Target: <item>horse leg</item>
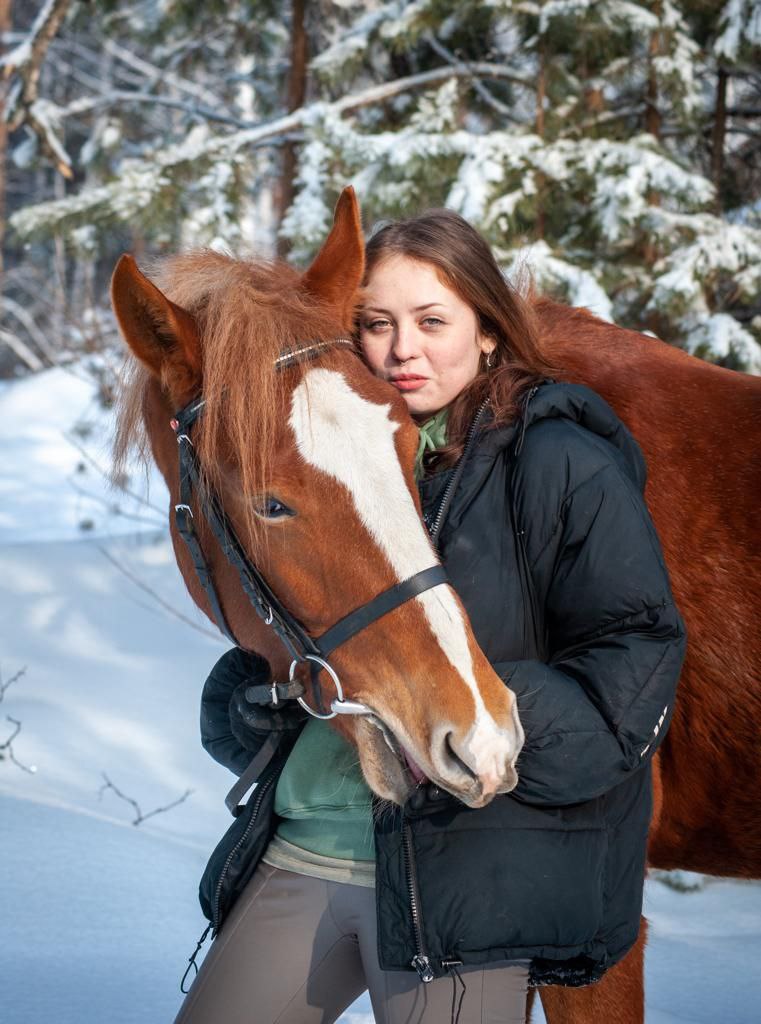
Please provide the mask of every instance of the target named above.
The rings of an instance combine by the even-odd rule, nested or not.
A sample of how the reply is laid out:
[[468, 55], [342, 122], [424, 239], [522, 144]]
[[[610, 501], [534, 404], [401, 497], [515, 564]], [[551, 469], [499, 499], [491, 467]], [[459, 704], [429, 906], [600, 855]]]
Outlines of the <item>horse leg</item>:
[[644, 954], [647, 932], [647, 920], [642, 916], [637, 942], [621, 961], [614, 966], [595, 984], [578, 988], [555, 986], [541, 987], [540, 995], [546, 1019], [549, 1024], [644, 1024]]

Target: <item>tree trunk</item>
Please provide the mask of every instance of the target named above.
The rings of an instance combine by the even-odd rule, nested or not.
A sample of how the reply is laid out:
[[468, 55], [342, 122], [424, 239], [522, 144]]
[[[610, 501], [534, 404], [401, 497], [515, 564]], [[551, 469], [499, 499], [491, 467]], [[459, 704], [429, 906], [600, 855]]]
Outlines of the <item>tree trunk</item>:
[[[308, 51], [308, 41], [305, 23], [306, 0], [292, 0], [292, 13], [290, 67], [288, 82], [287, 107], [289, 113], [298, 109], [303, 105], [306, 98]], [[282, 163], [281, 178], [276, 196], [276, 216], [278, 226], [293, 200], [295, 192], [295, 179], [297, 164], [297, 143], [289, 142], [282, 147]], [[286, 256], [290, 248], [290, 242], [286, 239], [279, 237], [277, 241], [277, 253], [281, 258]]]
[[[6, 215], [6, 164], [7, 142], [7, 125], [4, 118], [4, 98], [0, 92], [0, 278], [4, 271], [4, 246]], [[11, 0], [0, 0], [0, 35], [4, 36], [11, 28]], [[0, 40], [0, 54], [4, 50]]]
[[729, 76], [727, 70], [720, 66], [718, 69], [714, 121], [712, 137], [711, 178], [716, 190], [715, 207], [717, 214], [721, 212], [722, 206], [721, 187], [724, 168], [724, 150], [726, 129], [727, 109], [726, 103], [727, 85]]
[[[543, 38], [539, 43], [537, 52], [539, 62], [537, 82], [535, 131], [540, 138], [544, 138], [545, 128], [545, 116], [544, 109], [546, 93], [546, 52]], [[536, 234], [537, 239], [543, 239], [545, 234], [545, 212], [544, 207], [545, 197], [544, 176], [536, 172], [537, 199]]]
[[[653, 135], [656, 139], [660, 139], [661, 127], [661, 115], [659, 109], [658, 85], [655, 70], [654, 58], [659, 55], [660, 45], [660, 31], [657, 29], [651, 33], [648, 50], [649, 55], [648, 68], [648, 78], [646, 100], [645, 127], [647, 132]], [[654, 12], [660, 19], [661, 4], [657, 2]]]
[[[648, 50], [648, 76], [645, 105], [645, 128], [655, 139], [660, 141], [662, 121], [659, 105], [658, 83], [656, 73], [654, 60], [659, 55], [661, 43], [660, 29], [655, 29], [650, 36]], [[643, 242], [643, 261], [646, 267], [653, 267], [659, 256], [659, 249], [652, 235]], [[660, 206], [660, 195], [654, 191], [649, 191], [647, 198], [649, 205]], [[654, 6], [654, 13], [660, 20], [662, 12], [662, 6], [660, 0]]]

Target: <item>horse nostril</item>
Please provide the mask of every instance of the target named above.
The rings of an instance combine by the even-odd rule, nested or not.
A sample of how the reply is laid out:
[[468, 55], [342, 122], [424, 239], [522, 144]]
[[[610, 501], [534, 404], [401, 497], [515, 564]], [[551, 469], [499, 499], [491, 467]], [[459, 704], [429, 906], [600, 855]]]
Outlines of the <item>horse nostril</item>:
[[450, 731], [444, 736], [444, 749], [446, 754], [455, 767], [472, 778], [477, 778], [476, 774], [472, 768], [464, 761], [455, 748], [453, 742], [454, 733]]

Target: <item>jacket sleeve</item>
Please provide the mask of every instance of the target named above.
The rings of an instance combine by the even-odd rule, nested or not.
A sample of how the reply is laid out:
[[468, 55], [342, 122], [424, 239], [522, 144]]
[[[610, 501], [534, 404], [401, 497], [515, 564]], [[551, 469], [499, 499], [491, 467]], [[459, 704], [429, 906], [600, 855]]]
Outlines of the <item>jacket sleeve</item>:
[[[563, 493], [554, 507], [556, 514], [547, 527], [550, 537], [540, 537], [525, 515], [527, 552], [532, 576], [544, 614], [548, 651], [547, 663], [533, 660], [516, 661], [495, 666], [517, 698], [519, 714], [527, 737], [517, 764], [519, 783], [511, 795], [528, 803], [564, 805], [596, 798], [623, 781], [650, 760], [663, 739], [670, 722], [686, 644], [685, 628], [674, 603], [658, 539], [640, 490], [613, 455], [607, 457], [595, 441], [593, 472], [575, 484], [572, 469], [566, 469]], [[539, 499], [528, 486], [526, 512]], [[575, 461], [589, 469], [588, 451]]]
[[206, 681], [202, 692], [200, 715], [200, 728], [202, 745], [212, 758], [238, 776], [242, 774], [266, 738], [266, 734], [258, 735], [252, 733], [245, 746], [233, 732], [231, 724], [230, 704], [233, 692], [241, 683], [267, 681], [269, 674], [269, 666], [265, 659], [247, 653], [237, 648], [233, 648], [222, 656], [213, 667]]

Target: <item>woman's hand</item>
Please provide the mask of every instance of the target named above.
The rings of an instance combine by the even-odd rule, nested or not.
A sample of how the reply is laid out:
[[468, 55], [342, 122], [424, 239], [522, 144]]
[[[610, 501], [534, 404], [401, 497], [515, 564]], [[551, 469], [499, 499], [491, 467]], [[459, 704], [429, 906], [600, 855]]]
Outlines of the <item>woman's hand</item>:
[[242, 774], [268, 735], [274, 731], [282, 733], [291, 732], [300, 727], [307, 715], [294, 700], [277, 708], [252, 704], [245, 699], [245, 692], [249, 687], [262, 685], [271, 682], [271, 671], [268, 661], [257, 654], [234, 648], [224, 654], [213, 667], [204, 685], [201, 702], [200, 726], [202, 745], [215, 760], [238, 775]]

